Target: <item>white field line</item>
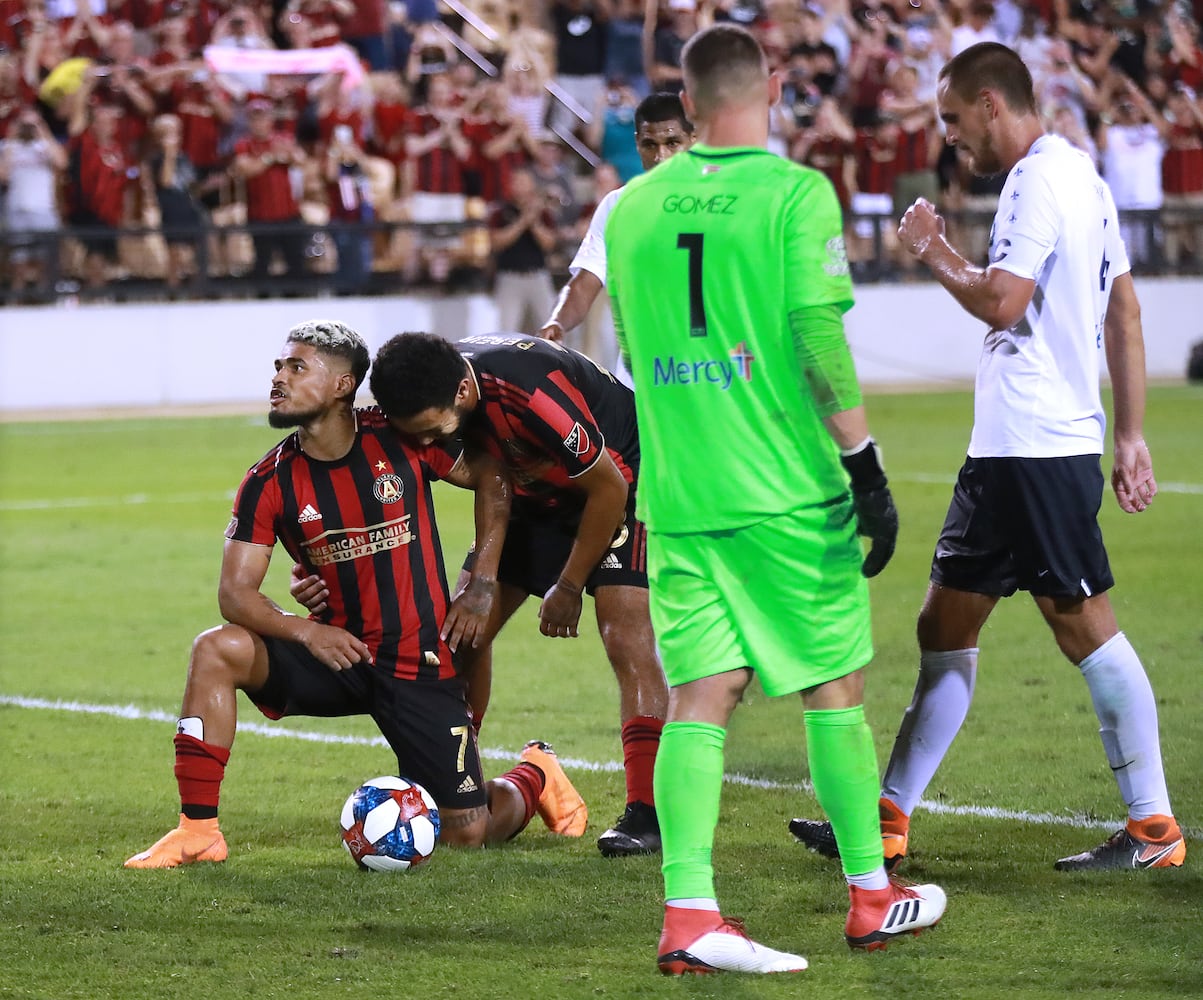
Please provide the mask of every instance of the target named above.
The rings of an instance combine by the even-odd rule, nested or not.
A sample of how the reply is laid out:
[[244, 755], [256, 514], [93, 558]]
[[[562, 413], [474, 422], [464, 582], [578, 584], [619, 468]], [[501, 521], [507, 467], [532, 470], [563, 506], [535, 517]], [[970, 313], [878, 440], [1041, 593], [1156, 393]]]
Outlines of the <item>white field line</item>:
[[[974, 816], [988, 819], [1113, 831], [1123, 825], [1123, 820], [1099, 820], [1084, 816], [1009, 810], [977, 805], [955, 805], [924, 799], [918, 807], [932, 813], [959, 816]], [[133, 705], [105, 705], [0, 694], [0, 705], [32, 710], [47, 710], [106, 716], [134, 721], [149, 721], [175, 725], [178, 715], [164, 711], [143, 709]], [[383, 738], [309, 732], [255, 722], [242, 721], [237, 724], [237, 733], [325, 744], [382, 747], [388, 746]], [[809, 781], [789, 783], [756, 778], [736, 773], [724, 774], [724, 781], [730, 784], [773, 791], [814, 793]], [[561, 763], [567, 768], [595, 772], [622, 772], [623, 764], [613, 761], [600, 762], [560, 756]], [[514, 751], [481, 747], [480, 754], [484, 759], [513, 760]], [[1203, 830], [1184, 829], [1185, 834], [1195, 838], [1203, 836]]]
[[[145, 493], [106, 497], [44, 498], [0, 501], [0, 512], [16, 512], [88, 508], [220, 502], [231, 502], [235, 495], [233, 491], [216, 491], [207, 493], [193, 493], [157, 495]], [[921, 484], [953, 485], [956, 481], [955, 474], [914, 473], [891, 475], [893, 481]], [[1158, 484], [1158, 492], [1166, 494], [1203, 495], [1203, 483], [1162, 482]]]

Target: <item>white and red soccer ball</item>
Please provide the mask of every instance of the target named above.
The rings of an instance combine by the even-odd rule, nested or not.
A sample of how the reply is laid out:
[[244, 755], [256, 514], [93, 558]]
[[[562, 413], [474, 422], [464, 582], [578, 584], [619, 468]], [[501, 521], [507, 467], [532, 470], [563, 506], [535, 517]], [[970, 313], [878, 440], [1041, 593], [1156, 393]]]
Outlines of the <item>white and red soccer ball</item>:
[[383, 776], [365, 782], [350, 795], [343, 806], [340, 822], [343, 843], [348, 852], [360, 867], [378, 871], [404, 871], [428, 861], [437, 844], [440, 828], [439, 812], [435, 801], [421, 785], [401, 777]]

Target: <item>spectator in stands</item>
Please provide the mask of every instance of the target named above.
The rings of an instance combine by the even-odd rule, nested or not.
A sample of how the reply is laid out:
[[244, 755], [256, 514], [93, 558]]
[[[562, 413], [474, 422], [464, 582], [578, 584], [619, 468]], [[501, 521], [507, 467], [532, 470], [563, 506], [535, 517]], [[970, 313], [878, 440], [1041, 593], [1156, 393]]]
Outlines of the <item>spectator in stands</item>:
[[343, 73], [335, 72], [316, 79], [308, 87], [306, 92], [317, 95], [311, 101], [313, 114], [317, 120], [317, 150], [319, 155], [331, 139], [334, 129], [339, 125], [346, 125], [351, 128], [356, 143], [361, 146], [366, 142], [366, 132], [369, 119], [368, 107], [371, 97], [371, 90], [365, 78], [363, 87], [347, 87], [343, 85]]
[[108, 54], [111, 42], [108, 27], [114, 19], [107, 11], [103, 2], [94, 5], [92, 0], [77, 0], [73, 5], [57, 4], [48, 4], [46, 10], [61, 37], [68, 56], [95, 58]]
[[1158, 120], [1160, 116], [1149, 100], [1133, 81], [1125, 79], [1118, 85], [1116, 94], [1096, 131], [1096, 138], [1103, 164], [1102, 174], [1111, 189], [1117, 207], [1121, 213], [1121, 229], [1133, 267], [1150, 264], [1158, 236], [1157, 228], [1147, 217], [1123, 219], [1124, 210], [1160, 210], [1163, 201], [1162, 160], [1166, 150]]
[[1175, 83], [1171, 89], [1163, 117], [1168, 124], [1166, 152], [1162, 163], [1164, 198], [1165, 249], [1167, 264], [1176, 268], [1188, 260], [1196, 266], [1203, 258], [1203, 109], [1192, 90], [1183, 83]]
[[1090, 118], [1098, 109], [1098, 89], [1093, 82], [1074, 62], [1070, 43], [1063, 38], [1055, 38], [1049, 48], [1050, 64], [1048, 70], [1042, 73], [1038, 70], [1033, 72], [1033, 83], [1038, 105], [1045, 112], [1053, 105], [1067, 104], [1083, 126], [1087, 126]]
[[973, 45], [982, 42], [991, 42], [1002, 43], [1002, 38], [994, 22], [996, 10], [992, 0], [971, 0], [964, 14], [964, 20], [952, 29], [951, 44], [951, 55], [956, 55]]
[[145, 84], [145, 73], [138, 64], [98, 62], [88, 67], [82, 76], [81, 85], [69, 100], [68, 134], [73, 137], [81, 134], [88, 124], [90, 109], [97, 105], [108, 105], [118, 108], [122, 113], [117, 117], [118, 139], [123, 148], [125, 158], [133, 162], [140, 160], [143, 152], [143, 144], [155, 106], [153, 97]]
[[812, 167], [825, 174], [832, 183], [844, 212], [849, 210], [851, 192], [856, 189], [855, 129], [842, 112], [835, 98], [828, 97], [820, 101], [812, 127], [801, 131], [791, 151], [791, 159]]
[[472, 147], [471, 157], [473, 181], [468, 193], [479, 196], [491, 207], [495, 207], [509, 188], [513, 171], [530, 163], [532, 140], [524, 122], [510, 111], [504, 86], [499, 82], [489, 82], [481, 86], [473, 113], [466, 120], [464, 132]]
[[290, 132], [276, 129], [271, 102], [257, 97], [249, 102], [247, 108], [248, 135], [235, 144], [234, 172], [245, 182], [247, 218], [255, 248], [254, 277], [261, 280], [267, 277], [276, 251], [282, 258], [287, 276], [295, 281], [301, 277], [304, 269], [306, 238], [302, 229], [298, 201], [291, 172], [304, 164], [306, 157]]
[[547, 67], [538, 61], [515, 57], [507, 60], [502, 73], [502, 80], [508, 96], [508, 104], [511, 115], [522, 120], [528, 132], [533, 135], [543, 130], [546, 126], [549, 114], [549, 96], [546, 90], [548, 75]]
[[86, 286], [92, 293], [100, 290], [106, 282], [108, 265], [116, 261], [118, 231], [128, 222], [127, 190], [140, 173], [128, 158], [120, 137], [121, 108], [114, 104], [95, 104], [88, 113], [86, 126], [77, 137], [70, 164], [73, 210], [69, 221], [80, 230], [80, 238], [85, 248], [84, 275]]
[[610, 79], [592, 112], [592, 121], [586, 133], [587, 142], [605, 162], [613, 166], [624, 184], [643, 170], [634, 136], [635, 111], [641, 98], [623, 79]]
[[[451, 81], [447, 74], [435, 74], [428, 79], [425, 103], [417, 108], [410, 119], [410, 130], [406, 141], [412, 176], [410, 203], [410, 216], [413, 222], [426, 225], [463, 223], [467, 218], [464, 173], [472, 153], [471, 145], [463, 132], [463, 119], [455, 103]], [[460, 235], [437, 236], [429, 231], [423, 240], [423, 258], [428, 276], [438, 283], [447, 279], [461, 245]]]
[[345, 42], [352, 46], [373, 72], [394, 68], [391, 61], [386, 0], [354, 0], [354, 11], [342, 23], [342, 35]]
[[[517, 0], [466, 0], [465, 6], [473, 16], [471, 20], [464, 18], [461, 34], [465, 42], [479, 52], [496, 68], [500, 68], [504, 61], [509, 44], [509, 36], [516, 8], [523, 6], [539, 7], [539, 4], [521, 3]], [[482, 26], [478, 31], [477, 22]]]
[[203, 218], [201, 209], [193, 195], [199, 181], [197, 171], [183, 150], [183, 125], [177, 115], [166, 114], [156, 117], [152, 126], [153, 149], [145, 165], [142, 176], [158, 206], [162, 236], [167, 247], [167, 255], [165, 279], [168, 289], [173, 292], [180, 287], [181, 279], [203, 236]]
[[397, 71], [370, 73], [369, 84], [372, 96], [371, 105], [371, 127], [368, 143], [369, 152], [392, 163], [395, 169], [396, 187], [391, 193], [391, 198], [402, 198], [408, 195], [411, 181], [406, 140], [411, 115], [409, 92]]
[[198, 182], [197, 195], [208, 209], [215, 208], [222, 200], [229, 201], [229, 178], [226, 172], [229, 162], [227, 140], [235, 115], [234, 106], [224, 90], [214, 84], [210, 72], [201, 65], [191, 70], [185, 79], [174, 81], [163, 103], [168, 113], [174, 114], [181, 122], [181, 149], [197, 173]]
[[800, 11], [796, 39], [792, 46], [788, 65], [787, 80], [810, 108], [808, 115], [794, 115], [799, 118], [813, 116], [813, 110], [823, 96], [833, 96], [841, 78], [840, 56], [836, 49], [825, 37], [830, 24], [815, 7], [807, 6]]
[[1048, 30], [1048, 24], [1041, 15], [1038, 7], [1032, 3], [1023, 8], [1019, 32], [1011, 45], [1027, 66], [1034, 80], [1041, 79], [1051, 71], [1053, 56], [1053, 39]]
[[878, 104], [883, 92], [887, 87], [891, 72], [900, 58], [899, 50], [901, 30], [894, 21], [892, 13], [886, 7], [864, 7], [859, 12], [859, 16], [850, 20], [852, 27], [852, 47], [847, 67], [847, 106], [851, 124], [855, 128], [872, 125], [877, 120]]
[[[220, 48], [232, 48], [256, 51], [274, 49], [274, 45], [264, 24], [254, 7], [248, 3], [240, 2], [230, 7], [229, 12], [217, 19], [208, 44]], [[236, 99], [244, 99], [251, 94], [263, 94], [267, 91], [268, 82], [266, 74], [253, 71], [219, 74], [217, 83]]]
[[495, 212], [490, 222], [490, 242], [496, 268], [494, 296], [498, 308], [500, 329], [507, 332], [533, 332], [554, 305], [555, 291], [547, 265], [547, 255], [556, 245], [558, 237], [556, 222], [546, 196], [539, 188], [531, 170], [523, 168], [512, 173], [509, 197]]
[[650, 86], [643, 63], [643, 44], [644, 0], [616, 0], [615, 8], [606, 24], [604, 75], [607, 80], [622, 79], [640, 99], [650, 94]]
[[[918, 96], [918, 71], [908, 63], [898, 63], [889, 77], [889, 85], [879, 98], [879, 114], [886, 119], [891, 119], [898, 124], [898, 156], [894, 181], [892, 210], [898, 219], [920, 196], [935, 204], [940, 194], [935, 165], [944, 142], [934, 105]], [[907, 253], [904, 258], [908, 266], [915, 258]]]
[[579, 203], [575, 191], [573, 171], [564, 162], [564, 146], [555, 134], [546, 129], [534, 135], [533, 158], [530, 168], [537, 185], [546, 198], [548, 208], [552, 212], [557, 228], [571, 228], [579, 216]]
[[8, 284], [13, 291], [40, 285], [45, 279], [45, 266], [56, 243], [39, 235], [56, 232], [60, 224], [56, 200], [58, 178], [67, 165], [67, 154], [53, 136], [40, 115], [30, 106], [19, 112], [0, 144], [0, 190], [4, 190], [4, 227], [6, 231]]
[[850, 207], [855, 216], [847, 230], [847, 253], [855, 274], [862, 275], [867, 270], [885, 269], [897, 261], [896, 221], [899, 217], [894, 208], [894, 194], [900, 169], [902, 133], [897, 116], [880, 109], [876, 119], [872, 124], [855, 129], [854, 153], [856, 166], [855, 183], [849, 198]]
[[[412, 162], [415, 173], [413, 187], [415, 194], [462, 197], [464, 192], [463, 169], [471, 154], [471, 147], [464, 135], [462, 117], [454, 102], [451, 81], [447, 74], [436, 74], [428, 80], [425, 103], [416, 109], [409, 121], [410, 130], [407, 140], [407, 153]], [[427, 197], [426, 203], [448, 209], [451, 203], [445, 200], [437, 203]], [[425, 221], [456, 221], [450, 217]]]
[[683, 87], [683, 77], [681, 67], [681, 52], [685, 44], [701, 27], [696, 0], [669, 0], [670, 19], [666, 24], [658, 24], [654, 32], [651, 56], [651, 64], [648, 70], [652, 91], [679, 93]]
[[1049, 131], [1065, 138], [1068, 142], [1088, 155], [1098, 171], [1102, 168], [1097, 145], [1090, 132], [1079, 120], [1071, 105], [1061, 102], [1052, 106], [1045, 114]]
[[1180, 83], [1197, 94], [1203, 93], [1203, 43], [1200, 39], [1200, 28], [1194, 19], [1187, 15], [1175, 4], [1170, 6], [1165, 17], [1165, 39], [1170, 48], [1164, 59], [1164, 72], [1170, 82]]
[[36, 90], [22, 78], [20, 61], [15, 53], [0, 51], [0, 135], [6, 135], [11, 125], [15, 123], [25, 109], [32, 107], [36, 99]]
[[279, 15], [277, 23], [281, 31], [287, 35], [290, 26], [304, 23], [306, 28], [308, 47], [316, 48], [333, 46], [342, 42], [343, 26], [355, 16], [356, 4], [351, 0], [289, 0]]
[[565, 102], [555, 104], [551, 125], [562, 134], [572, 133], [587, 125], [604, 89], [605, 49], [608, 22], [612, 12], [611, 0], [551, 0], [550, 9], [556, 46], [556, 83], [577, 106]]
[[165, 9], [155, 29], [157, 44], [150, 58], [150, 68], [147, 81], [148, 87], [160, 102], [168, 100], [174, 88], [179, 84], [186, 83], [193, 73], [204, 68], [199, 55], [189, 40], [189, 24], [184, 7], [173, 5]]
[[426, 100], [428, 83], [435, 76], [448, 76], [458, 60], [458, 54], [446, 36], [432, 23], [421, 26], [416, 32], [406, 67], [406, 82], [419, 100]]
[[371, 187], [366, 169], [368, 155], [359, 144], [350, 124], [335, 124], [325, 151], [323, 167], [323, 178], [326, 184], [332, 234], [337, 251], [338, 263], [335, 282], [339, 294], [349, 295], [362, 291], [372, 273], [372, 245], [370, 232], [361, 227], [373, 220], [375, 216]]
[[506, 61], [507, 66], [512, 62], [526, 63], [536, 68], [545, 80], [549, 78], [555, 66], [556, 52], [556, 38], [544, 27], [541, 6], [533, 3], [519, 3], [517, 14], [517, 22], [509, 34]]

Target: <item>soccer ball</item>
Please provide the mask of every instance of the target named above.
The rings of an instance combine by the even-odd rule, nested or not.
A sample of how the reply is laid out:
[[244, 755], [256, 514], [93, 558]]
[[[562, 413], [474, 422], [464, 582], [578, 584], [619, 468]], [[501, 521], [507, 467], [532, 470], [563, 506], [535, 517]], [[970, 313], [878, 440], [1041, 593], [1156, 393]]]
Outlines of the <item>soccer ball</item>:
[[440, 829], [440, 817], [435, 801], [423, 787], [407, 779], [393, 776], [380, 776], [364, 783], [350, 795], [343, 806], [340, 823], [343, 844], [359, 867], [379, 871], [404, 871], [426, 862], [436, 847]]

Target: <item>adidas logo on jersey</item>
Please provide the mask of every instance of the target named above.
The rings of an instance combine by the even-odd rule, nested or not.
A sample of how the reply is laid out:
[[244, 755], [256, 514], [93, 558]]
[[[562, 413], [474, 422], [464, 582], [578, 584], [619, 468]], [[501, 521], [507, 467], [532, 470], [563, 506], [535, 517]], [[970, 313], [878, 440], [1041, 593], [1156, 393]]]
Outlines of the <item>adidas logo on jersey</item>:
[[321, 514], [314, 508], [312, 504], [306, 504], [298, 517], [298, 523], [306, 523], [321, 520]]
[[614, 553], [608, 553], [599, 565], [599, 568], [604, 569], [619, 570], [623, 568], [621, 561], [617, 557]]
[[476, 783], [471, 775], [466, 775], [464, 779], [458, 787], [457, 791], [460, 793], [468, 793], [476, 791], [478, 787]]

